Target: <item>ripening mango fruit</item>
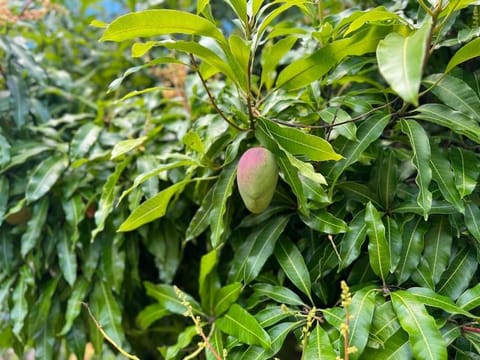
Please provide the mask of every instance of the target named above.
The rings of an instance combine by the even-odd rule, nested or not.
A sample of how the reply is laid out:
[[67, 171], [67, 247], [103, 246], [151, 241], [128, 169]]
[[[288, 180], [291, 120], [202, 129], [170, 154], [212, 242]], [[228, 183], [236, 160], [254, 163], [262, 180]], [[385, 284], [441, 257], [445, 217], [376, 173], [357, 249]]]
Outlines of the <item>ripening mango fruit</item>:
[[274, 194], [278, 178], [278, 169], [273, 154], [267, 149], [260, 147], [254, 147], [246, 151], [241, 157], [238, 164], [237, 173], [237, 183], [241, 197], [247, 209], [254, 213], [259, 213], [266, 209], [270, 203]]

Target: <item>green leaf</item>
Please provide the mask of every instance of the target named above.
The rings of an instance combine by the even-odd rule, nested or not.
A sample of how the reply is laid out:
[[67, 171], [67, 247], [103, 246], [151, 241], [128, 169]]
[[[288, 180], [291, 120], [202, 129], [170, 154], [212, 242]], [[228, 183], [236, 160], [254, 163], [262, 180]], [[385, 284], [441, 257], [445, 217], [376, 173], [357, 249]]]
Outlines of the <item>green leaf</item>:
[[247, 10], [247, 4], [245, 1], [241, 0], [226, 0], [227, 4], [232, 8], [240, 20], [247, 26], [248, 26]]
[[467, 288], [478, 266], [475, 255], [468, 247], [465, 247], [454, 256], [446, 270], [443, 274], [437, 286], [437, 293], [448, 296], [455, 301]]
[[414, 31], [411, 35], [404, 37], [397, 33], [391, 33], [379, 42], [377, 50], [377, 59], [380, 72], [394, 91], [405, 101], [418, 106], [418, 95], [422, 74], [423, 66], [427, 52], [427, 43], [431, 29], [432, 22], [429, 17], [420, 28]]
[[432, 89], [433, 94], [438, 98], [446, 105], [465, 114], [473, 119], [480, 119], [480, 99], [476, 92], [464, 81], [458, 78], [452, 76], [441, 74], [434, 74], [424, 79], [424, 83], [430, 86], [435, 85]]
[[166, 360], [175, 359], [180, 351], [186, 347], [190, 344], [194, 337], [198, 335], [197, 330], [195, 326], [190, 326], [185, 328], [182, 332], [179, 333], [176, 344], [166, 347], [160, 349], [165, 359]]
[[309, 300], [313, 303], [311, 296], [311, 282], [309, 272], [302, 254], [292, 241], [286, 238], [282, 238], [277, 242], [274, 253], [279, 263], [286, 275], [294, 285], [306, 295], [308, 296]]
[[136, 12], [123, 15], [114, 20], [105, 30], [99, 41], [121, 41], [134, 39], [140, 37], [151, 37], [159, 35], [174, 34], [174, 33], [212, 37], [220, 42], [224, 42], [225, 40], [220, 30], [211, 22], [199, 16], [182, 11], [166, 9], [154, 9]]
[[476, 239], [479, 244], [480, 242], [480, 209], [477, 205], [473, 203], [469, 203], [466, 207], [465, 216], [465, 223], [471, 235]]
[[290, 218], [289, 216], [277, 216], [262, 224], [252, 232], [238, 249], [235, 254], [233, 268], [234, 272], [233, 279], [237, 281], [243, 280], [246, 285], [254, 280], [259, 275], [262, 268], [273, 252], [278, 239], [283, 232]]
[[[10, 232], [8, 228], [2, 227], [0, 229], [0, 268], [7, 272], [7, 274], [10, 274], [16, 257], [16, 253], [14, 251], [14, 243], [12, 240]], [[1, 304], [0, 307], [1, 310]]]
[[81, 308], [82, 302], [86, 297], [88, 291], [90, 287], [90, 282], [82, 277], [77, 280], [73, 286], [73, 289], [67, 303], [67, 307], [65, 315], [65, 321], [61, 331], [60, 330], [59, 335], [66, 335], [70, 330], [75, 320], [81, 312]]
[[28, 203], [30, 203], [39, 199], [47, 193], [56, 183], [68, 165], [68, 158], [63, 154], [58, 154], [50, 157], [42, 161], [33, 171], [29, 179], [25, 195]]
[[398, 265], [396, 271], [396, 277], [399, 285], [400, 284], [404, 283], [412, 274], [419, 265], [423, 249], [424, 249], [424, 236], [427, 230], [427, 223], [420, 217], [416, 217], [403, 226], [402, 232], [403, 244]]
[[391, 293], [392, 304], [401, 325], [404, 330], [408, 333], [414, 358], [433, 360], [447, 360], [447, 354], [446, 345], [436, 324], [434, 319], [426, 310], [424, 305], [416, 299], [414, 295], [404, 291], [397, 291]]
[[302, 155], [313, 161], [340, 160], [342, 157], [334, 151], [331, 145], [325, 140], [317, 136], [305, 133], [299, 129], [286, 127], [278, 125], [271, 121], [260, 119], [257, 120], [257, 128], [256, 133], [260, 131], [276, 141], [286, 150], [293, 155]]
[[385, 237], [385, 227], [382, 221], [381, 215], [372, 204], [370, 201], [366, 206], [365, 217], [365, 222], [367, 226], [367, 234], [369, 238], [368, 251], [370, 265], [375, 274], [379, 276], [384, 284], [391, 267], [390, 260], [390, 249]]
[[225, 216], [227, 209], [228, 201], [233, 191], [235, 183], [237, 167], [237, 162], [232, 162], [223, 169], [215, 185], [213, 192], [213, 202], [209, 220], [211, 229], [210, 242], [212, 247], [215, 248], [221, 245], [224, 239], [225, 229], [226, 225], [225, 220]]
[[9, 195], [10, 187], [10, 183], [8, 177], [4, 176], [1, 176], [0, 179], [0, 226], [3, 222], [5, 213], [6, 213], [8, 204]]
[[258, 295], [264, 296], [282, 304], [297, 306], [305, 306], [305, 304], [298, 295], [288, 288], [282, 286], [274, 285], [259, 283], [257, 283], [252, 286], [253, 291]]
[[357, 140], [353, 142], [348, 142], [344, 148], [343, 154], [344, 158], [336, 163], [335, 164], [327, 175], [333, 179], [333, 183], [336, 183], [341, 174], [354, 163], [358, 161], [361, 157], [361, 156], [369, 146], [371, 144], [381, 136], [390, 119], [390, 115], [379, 112], [369, 117], [362, 122], [357, 131]]
[[427, 121], [448, 128], [457, 134], [465, 136], [480, 145], [480, 127], [477, 122], [460, 112], [456, 111], [445, 105], [441, 104], [426, 104], [418, 107], [416, 110], [420, 113], [412, 117], [414, 118]]
[[195, 214], [190, 222], [186, 231], [185, 237], [186, 241], [189, 241], [196, 238], [207, 229], [210, 224], [210, 214], [213, 207], [213, 196], [215, 187], [214, 186], [209, 189], [207, 193], [204, 197], [202, 201]]
[[129, 160], [127, 159], [116, 167], [115, 171], [109, 176], [103, 187], [102, 192], [100, 199], [98, 203], [98, 207], [95, 213], [95, 221], [96, 227], [91, 233], [91, 241], [93, 242], [98, 234], [104, 229], [105, 223], [107, 218], [113, 209], [114, 201], [118, 191], [117, 183], [121, 175], [128, 164]]
[[478, 156], [472, 152], [458, 147], [452, 147], [450, 151], [451, 164], [454, 174], [455, 183], [456, 187], [459, 192], [462, 199], [473, 192], [477, 184], [477, 180], [480, 174], [480, 164]]
[[365, 287], [354, 293], [349, 309], [349, 313], [354, 317], [350, 320], [349, 327], [349, 346], [355, 346], [358, 351], [350, 355], [350, 359], [358, 359], [359, 355], [363, 352], [367, 344], [372, 323], [375, 306], [375, 298], [378, 290], [367, 287]]
[[450, 259], [453, 237], [451, 231], [451, 225], [449, 224], [448, 217], [444, 216], [436, 216], [429, 219], [430, 227], [425, 236], [424, 244], [423, 257], [427, 262], [432, 273], [434, 283], [437, 284], [440, 279], [442, 274], [446, 268]]
[[27, 120], [27, 116], [30, 109], [28, 92], [27, 89], [27, 84], [19, 74], [10, 74], [6, 73], [6, 84], [8, 89], [10, 93], [11, 103], [13, 107], [13, 115], [15, 122], [18, 127], [24, 126]]
[[118, 231], [125, 232], [134, 230], [141, 226], [164, 216], [166, 212], [171, 198], [177, 193], [183, 191], [184, 186], [191, 180], [185, 180], [174, 184], [161, 191], [155, 196], [145, 201], [141, 205], [134, 209], [127, 219], [119, 227]]
[[276, 157], [277, 163], [279, 167], [283, 173], [285, 181], [289, 184], [291, 188], [297, 199], [299, 211], [303, 214], [308, 213], [307, 204], [307, 200], [304, 192], [302, 183], [298, 173], [298, 169], [293, 166], [286, 155], [282, 154], [281, 156]]
[[379, 348], [375, 348], [367, 347], [362, 356], [366, 359], [385, 360], [403, 360], [412, 358], [412, 354], [407, 333], [401, 329], [387, 339]]
[[69, 237], [64, 228], [58, 232], [58, 237], [56, 247], [59, 263], [60, 268], [65, 279], [70, 286], [73, 286], [76, 280], [77, 274], [77, 258], [75, 252], [75, 248], [72, 248]]
[[34, 204], [32, 211], [32, 216], [28, 222], [26, 232], [22, 235], [21, 242], [21, 253], [24, 258], [36, 245], [39, 239], [41, 239], [42, 231], [47, 219], [48, 210], [50, 205], [49, 200], [46, 196]]
[[236, 338], [242, 342], [251, 345], [259, 345], [266, 349], [271, 346], [271, 339], [267, 332], [263, 329], [255, 318], [238, 304], [233, 304], [226, 315], [221, 318], [217, 319], [215, 323], [221, 331]]
[[[156, 285], [149, 282], [145, 282], [144, 285], [148, 296], [152, 297], [167, 310], [171, 313], [182, 315], [184, 315], [187, 310], [186, 306], [182, 302], [182, 301], [177, 294], [173, 286], [168, 285], [164, 284], [160, 284]], [[182, 292], [190, 305], [192, 306], [194, 313], [202, 313], [201, 308], [197, 301], [187, 294]]]
[[412, 158], [413, 164], [417, 170], [416, 182], [419, 189], [417, 200], [418, 205], [423, 209], [423, 215], [426, 221], [427, 220], [432, 204], [432, 193], [428, 190], [432, 176], [432, 172], [430, 167], [431, 153], [429, 138], [425, 130], [417, 122], [408, 120], [401, 120], [400, 124], [402, 132], [408, 136], [413, 153]]
[[403, 20], [400, 16], [393, 12], [389, 11], [382, 7], [378, 7], [380, 8], [370, 9], [365, 11], [359, 16], [354, 19], [350, 24], [345, 33], [345, 36], [359, 29], [363, 26], [367, 24], [377, 23], [381, 24], [385, 22], [402, 22]]
[[463, 309], [459, 306], [454, 304], [454, 303], [449, 297], [438, 294], [432, 290], [427, 288], [417, 287], [408, 288], [408, 292], [412, 293], [416, 298], [420, 302], [427, 306], [433, 307], [447, 312], [451, 314], [458, 314], [463, 315], [470, 318], [476, 318], [476, 316]]
[[125, 345], [125, 337], [122, 326], [122, 318], [119, 305], [110, 288], [105, 282], [98, 280], [90, 297], [89, 304], [93, 315], [106, 334], [119, 346]]
[[468, 43], [458, 50], [448, 63], [444, 72], [447, 73], [460, 64], [476, 57], [480, 56], [480, 38], [476, 38]]
[[303, 354], [303, 359], [314, 359], [331, 360], [335, 360], [337, 357], [328, 335], [326, 331], [318, 323], [310, 334], [307, 341], [307, 345]]
[[116, 144], [112, 150], [111, 155], [111, 160], [113, 160], [121, 156], [122, 155], [127, 153], [143, 144], [147, 138], [147, 136], [143, 136], [135, 139], [130, 139], [121, 141]]
[[348, 231], [348, 225], [342, 220], [338, 218], [324, 210], [320, 210], [322, 211], [311, 212], [309, 217], [301, 216], [302, 221], [311, 228], [319, 232], [329, 234], [335, 234], [344, 233]]
[[156, 303], [147, 306], [141, 310], [138, 314], [136, 318], [136, 322], [140, 329], [145, 330], [151, 326], [154, 322], [161, 319], [170, 314], [170, 312], [166, 309], [165, 309], [163, 305], [158, 303]]
[[71, 198], [62, 201], [63, 210], [65, 214], [65, 218], [69, 226], [73, 232], [71, 236], [72, 240], [72, 246], [74, 246], [80, 237], [79, 224], [85, 217], [86, 204], [84, 204], [81, 194], [75, 194]]
[[465, 208], [455, 185], [454, 175], [449, 161], [441, 150], [436, 146], [432, 148], [432, 155], [430, 163], [432, 172], [432, 176], [439, 188], [444, 198], [456, 208], [460, 213], [465, 214]]
[[359, 32], [350, 37], [334, 41], [326, 45], [312, 54], [308, 56], [292, 62], [284, 69], [280, 73], [277, 79], [276, 87], [291, 90], [295, 90], [303, 87], [319, 79], [332, 69], [335, 65], [348, 56], [360, 56], [375, 51], [378, 43], [385, 35], [387, 30], [385, 27], [370, 26], [366, 29]]
[[214, 249], [208, 253], [202, 256], [200, 262], [199, 287], [199, 293], [202, 305], [203, 308], [207, 308], [208, 304], [210, 304], [213, 296], [214, 286], [212, 278], [212, 273], [217, 265], [218, 259], [218, 251]]
[[392, 204], [396, 194], [396, 190], [398, 182], [399, 177], [398, 170], [397, 161], [393, 152], [387, 150], [387, 153], [384, 157], [383, 152], [380, 156], [377, 168], [376, 181], [377, 192], [379, 200], [382, 204], [384, 208], [388, 210], [391, 209]]
[[262, 327], [266, 328], [271, 326], [289, 317], [291, 315], [287, 312], [286, 312], [284, 307], [280, 305], [276, 306], [268, 305], [261, 310], [257, 313], [256, 313], [255, 317]]
[[214, 304], [214, 313], [217, 317], [221, 315], [230, 308], [231, 305], [237, 301], [242, 291], [242, 284], [239, 282], [233, 282], [233, 283], [226, 285], [215, 292], [213, 304]]
[[401, 328], [399, 323], [398, 318], [393, 309], [391, 301], [387, 301], [376, 305], [372, 321], [372, 325], [370, 331], [372, 339], [377, 339], [380, 345], [383, 344]]
[[101, 127], [91, 122], [88, 122], [79, 128], [75, 134], [71, 142], [70, 147], [70, 155], [72, 159], [78, 159], [86, 156], [89, 151], [93, 145], [97, 142], [102, 129]]
[[362, 246], [366, 239], [367, 231], [367, 225], [365, 221], [365, 211], [361, 211], [356, 213], [351, 221], [348, 226], [348, 230], [343, 237], [340, 243], [340, 247], [339, 252], [341, 260], [339, 266], [339, 270], [345, 269], [347, 267], [360, 256]]
[[261, 84], [265, 84], [266, 89], [270, 90], [273, 85], [275, 78], [276, 74], [275, 70], [279, 63], [282, 59], [290, 50], [298, 39], [294, 36], [288, 36], [282, 39], [281, 39], [274, 44], [272, 42], [268, 42], [263, 49], [261, 56], [262, 73], [261, 74]]
[[11, 296], [13, 306], [10, 313], [10, 320], [13, 325], [12, 330], [17, 337], [22, 338], [21, 332], [24, 327], [24, 321], [29, 311], [29, 306], [27, 298], [27, 294], [28, 288], [35, 284], [34, 278], [30, 268], [26, 263], [20, 267], [19, 273], [19, 277], [16, 282], [15, 287]]
[[457, 305], [466, 311], [469, 311], [474, 309], [480, 306], [480, 284], [476, 284], [476, 285], [469, 289], [468, 289], [458, 297], [457, 301]]
[[11, 146], [10, 144], [5, 137], [1, 134], [0, 135], [0, 168], [1, 168], [5, 166], [10, 163], [11, 157]]
[[391, 263], [390, 272], [393, 273], [397, 267], [400, 260], [400, 257], [397, 255], [401, 253], [403, 242], [402, 237], [399, 226], [393, 217], [388, 216], [384, 219], [385, 227], [385, 234], [390, 250], [390, 261]]

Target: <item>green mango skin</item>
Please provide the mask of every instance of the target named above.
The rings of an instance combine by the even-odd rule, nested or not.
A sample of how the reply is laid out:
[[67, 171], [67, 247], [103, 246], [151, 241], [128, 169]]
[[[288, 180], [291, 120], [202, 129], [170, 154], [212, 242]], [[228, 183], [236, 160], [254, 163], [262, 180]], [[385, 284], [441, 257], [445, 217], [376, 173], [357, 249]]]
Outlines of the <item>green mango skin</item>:
[[237, 173], [237, 183], [242, 200], [249, 211], [256, 214], [261, 212], [267, 208], [273, 197], [278, 179], [278, 169], [273, 154], [267, 149], [260, 147], [254, 147], [246, 151], [241, 157], [238, 164]]

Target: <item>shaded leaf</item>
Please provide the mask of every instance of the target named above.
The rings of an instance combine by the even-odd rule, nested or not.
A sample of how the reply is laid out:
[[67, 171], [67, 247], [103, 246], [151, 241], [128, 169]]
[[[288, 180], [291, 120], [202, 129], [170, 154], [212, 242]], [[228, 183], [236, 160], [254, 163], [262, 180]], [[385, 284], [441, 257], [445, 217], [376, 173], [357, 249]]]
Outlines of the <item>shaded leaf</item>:
[[86, 278], [80, 277], [73, 286], [73, 289], [67, 303], [67, 307], [65, 315], [65, 321], [61, 331], [60, 330], [59, 335], [64, 335], [68, 333], [72, 327], [75, 320], [81, 312], [81, 304], [84, 300], [90, 287], [90, 283]]
[[476, 284], [476, 285], [462, 293], [457, 300], [457, 305], [463, 309], [467, 311], [473, 310], [474, 309], [480, 306], [480, 284]]
[[362, 356], [366, 359], [385, 360], [403, 360], [412, 358], [412, 353], [410, 345], [409, 340], [408, 334], [403, 330], [399, 329], [396, 333], [391, 336], [383, 343], [381, 347], [375, 348], [367, 347]]
[[197, 210], [195, 214], [189, 224], [185, 236], [187, 242], [197, 237], [207, 229], [210, 224], [210, 215], [213, 205], [213, 196], [215, 187], [213, 185], [208, 191], [206, 195], [204, 196], [200, 206]]
[[391, 265], [390, 262], [390, 250], [385, 237], [385, 227], [382, 221], [381, 215], [370, 202], [367, 205], [365, 213], [365, 222], [367, 226], [367, 234], [369, 238], [368, 251], [370, 265], [375, 274], [379, 276], [385, 284], [386, 277], [389, 273]]
[[184, 328], [183, 332], [180, 332], [177, 338], [177, 342], [173, 345], [166, 347], [160, 349], [165, 359], [166, 360], [172, 359], [176, 358], [179, 352], [190, 344], [194, 337], [198, 335], [197, 330], [195, 326], [191, 326]]
[[56, 246], [59, 264], [62, 273], [67, 283], [71, 286], [73, 286], [76, 280], [77, 274], [77, 260], [75, 252], [75, 248], [72, 248], [69, 237], [63, 227], [63, 231], [59, 231]]
[[477, 241], [478, 242], [480, 242], [480, 209], [477, 205], [473, 203], [469, 203], [466, 207], [465, 216], [465, 223], [470, 233]]
[[11, 296], [12, 301], [13, 305], [10, 312], [10, 319], [13, 325], [12, 330], [17, 337], [22, 338], [21, 332], [24, 327], [24, 322], [29, 311], [29, 305], [27, 299], [27, 294], [28, 288], [34, 285], [34, 279], [33, 274], [27, 264], [21, 266], [19, 272], [19, 276], [15, 284], [15, 287]]
[[346, 268], [348, 266], [355, 260], [360, 256], [361, 250], [363, 244], [366, 239], [367, 231], [367, 225], [365, 221], [365, 211], [361, 211], [356, 213], [354, 217], [348, 226], [348, 230], [341, 240], [339, 252], [341, 260], [339, 266], [339, 270]]
[[213, 301], [214, 307], [213, 311], [216, 316], [220, 316], [226, 311], [227, 311], [232, 304], [236, 302], [242, 291], [242, 284], [239, 282], [233, 282], [217, 290], [216, 290]]
[[327, 212], [328, 211], [320, 210], [322, 211], [311, 212], [309, 217], [301, 216], [302, 221], [312, 229], [322, 233], [333, 234], [337, 234], [347, 232], [349, 228], [347, 224], [342, 220]]
[[438, 216], [430, 218], [430, 222], [431, 226], [425, 236], [423, 257], [427, 262], [432, 273], [434, 283], [437, 284], [440, 279], [442, 274], [446, 268], [450, 259], [452, 242], [453, 238], [451, 231], [451, 227], [446, 216]]
[[349, 327], [349, 346], [354, 346], [357, 348], [358, 352], [350, 354], [350, 358], [357, 359], [364, 350], [367, 344], [373, 317], [375, 306], [375, 298], [378, 290], [367, 287], [365, 287], [354, 293], [349, 309], [349, 313], [354, 317], [350, 320]]
[[212, 273], [217, 265], [218, 259], [218, 251], [214, 249], [208, 253], [202, 256], [200, 263], [200, 270], [198, 284], [199, 282], [199, 293], [203, 309], [207, 307], [211, 302], [213, 295], [214, 290], [212, 280]]
[[[147, 295], [155, 299], [166, 309], [170, 312], [176, 314], [184, 315], [187, 310], [186, 306], [182, 302], [182, 301], [177, 294], [173, 286], [164, 284], [160, 284], [156, 285], [149, 282], [144, 283]], [[201, 313], [201, 308], [197, 301], [187, 294], [183, 293], [186, 299], [192, 306], [193, 310], [197, 313]]]
[[39, 199], [47, 193], [56, 183], [68, 165], [68, 158], [63, 154], [59, 154], [47, 158], [37, 165], [30, 176], [25, 195], [28, 202], [33, 202]]
[[70, 155], [72, 159], [78, 159], [86, 156], [91, 148], [97, 141], [101, 131], [102, 131], [102, 128], [92, 122], [88, 122], [80, 127], [76, 132], [71, 142], [70, 147]]
[[467, 150], [457, 147], [450, 148], [451, 165], [454, 173], [454, 178], [456, 187], [459, 192], [462, 199], [473, 192], [477, 184], [477, 180], [480, 174], [480, 168], [479, 159], [477, 155]]
[[27, 223], [27, 228], [26, 232], [22, 235], [21, 242], [21, 253], [24, 258], [36, 245], [38, 241], [41, 237], [42, 232], [46, 221], [49, 207], [49, 199], [46, 197], [41, 199], [41, 200], [34, 204], [32, 211], [32, 216]]
[[153, 304], [147, 306], [141, 310], [138, 314], [136, 318], [136, 322], [139, 327], [144, 330], [148, 328], [152, 324], [156, 321], [161, 319], [170, 314], [168, 310], [164, 308], [162, 304], [157, 303]]

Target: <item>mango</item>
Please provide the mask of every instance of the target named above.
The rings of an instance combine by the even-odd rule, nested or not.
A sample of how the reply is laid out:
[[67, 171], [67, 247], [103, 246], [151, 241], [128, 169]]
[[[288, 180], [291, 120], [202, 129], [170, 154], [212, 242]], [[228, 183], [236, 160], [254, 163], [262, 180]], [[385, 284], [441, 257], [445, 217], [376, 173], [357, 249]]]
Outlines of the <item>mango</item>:
[[237, 183], [240, 195], [245, 205], [249, 211], [256, 214], [261, 212], [267, 208], [273, 197], [278, 179], [278, 169], [273, 154], [267, 149], [260, 147], [253, 147], [246, 151], [241, 157], [238, 164], [237, 173]]

